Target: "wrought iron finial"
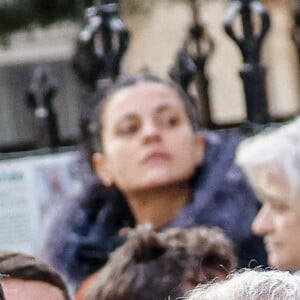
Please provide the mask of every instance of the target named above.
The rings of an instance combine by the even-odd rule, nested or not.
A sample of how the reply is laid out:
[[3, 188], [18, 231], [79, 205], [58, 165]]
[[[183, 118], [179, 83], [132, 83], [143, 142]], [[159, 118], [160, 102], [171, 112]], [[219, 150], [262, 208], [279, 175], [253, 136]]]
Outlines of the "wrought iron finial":
[[51, 75], [49, 68], [44, 66], [40, 66], [35, 69], [32, 78], [31, 83], [28, 89], [26, 98], [26, 102], [29, 107], [34, 113], [34, 122], [35, 142], [37, 148], [55, 148], [59, 146], [59, 132], [57, 118], [55, 111], [53, 107], [52, 102], [57, 93], [57, 85], [54, 79]]
[[[225, 19], [225, 30], [228, 35], [236, 42], [240, 49], [245, 63], [260, 63], [260, 52], [264, 38], [269, 30], [270, 26], [270, 18], [268, 13], [262, 4], [258, 1], [245, 0], [241, 1], [239, 0], [234, 0]], [[242, 23], [243, 36], [239, 37], [237, 33], [234, 32], [233, 27], [234, 20], [241, 15]], [[261, 27], [259, 32], [255, 32], [254, 27], [252, 16], [256, 14], [260, 17], [261, 23]]]
[[195, 83], [196, 91], [197, 95], [196, 96], [195, 102], [199, 115], [202, 126], [207, 127], [211, 127], [212, 125], [209, 94], [208, 90], [209, 88], [209, 81], [205, 69], [207, 60], [213, 52], [214, 46], [213, 42], [206, 30], [204, 25], [200, 18], [200, 14], [198, 1], [194, 0], [190, 0], [190, 5], [192, 13], [193, 21], [190, 27], [182, 49], [178, 51], [175, 64], [170, 73], [171, 77], [176, 81], [180, 83], [184, 90], [188, 92], [189, 86], [193, 83]]
[[297, 48], [298, 54], [298, 59], [300, 59], [300, 0], [292, 0], [291, 3], [291, 7], [294, 20], [294, 26], [292, 36]]
[[187, 93], [190, 85], [193, 80], [194, 80], [197, 73], [197, 68], [193, 60], [188, 55], [184, 50], [179, 50], [176, 56], [175, 63], [169, 72], [170, 77], [176, 82], [179, 83], [183, 90]]
[[85, 13], [86, 25], [80, 33], [78, 44], [74, 60], [74, 66], [80, 78], [85, 82], [89, 84], [92, 88], [96, 87], [99, 80], [104, 80], [109, 79], [114, 80], [120, 74], [120, 63], [128, 47], [129, 41], [129, 32], [119, 17], [119, 8], [117, 4], [112, 3], [95, 6], [87, 8]]
[[[247, 114], [248, 121], [258, 123], [266, 123], [269, 119], [265, 81], [265, 68], [260, 62], [260, 51], [262, 47], [263, 41], [270, 27], [270, 18], [268, 13], [264, 7], [259, 1], [247, 0], [233, 0], [228, 13], [226, 17], [224, 26], [226, 32], [236, 43], [240, 49], [243, 58], [244, 64], [240, 72], [241, 77], [243, 81], [246, 100]], [[233, 28], [234, 20], [240, 17], [241, 19], [242, 33], [239, 35]], [[258, 17], [261, 25], [258, 30], [253, 18], [255, 14]]]

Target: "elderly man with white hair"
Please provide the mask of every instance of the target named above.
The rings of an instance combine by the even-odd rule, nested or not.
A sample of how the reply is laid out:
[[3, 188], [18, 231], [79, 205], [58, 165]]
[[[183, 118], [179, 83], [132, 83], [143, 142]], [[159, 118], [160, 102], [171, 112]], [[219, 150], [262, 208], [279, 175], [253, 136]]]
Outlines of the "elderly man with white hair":
[[268, 263], [277, 269], [295, 271], [300, 269], [300, 118], [298, 118], [288, 124], [276, 129], [270, 129], [244, 141], [240, 145], [237, 152], [236, 161], [245, 173], [251, 185], [262, 203], [262, 207], [252, 224], [252, 229], [255, 234], [263, 237], [268, 255]]
[[189, 293], [187, 300], [295, 300], [300, 299], [300, 275], [292, 274], [286, 271], [267, 270], [269, 271], [244, 269], [232, 274], [224, 281], [213, 282], [205, 284], [201, 284]]

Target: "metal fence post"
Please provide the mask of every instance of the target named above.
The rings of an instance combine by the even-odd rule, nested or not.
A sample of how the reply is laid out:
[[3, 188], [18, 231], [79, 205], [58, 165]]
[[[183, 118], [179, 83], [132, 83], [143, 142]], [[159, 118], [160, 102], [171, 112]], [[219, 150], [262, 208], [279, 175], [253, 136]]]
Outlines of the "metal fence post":
[[40, 66], [35, 69], [32, 78], [31, 83], [28, 89], [26, 97], [26, 103], [31, 110], [33, 111], [34, 115], [34, 122], [35, 142], [36, 148], [48, 148], [48, 147], [53, 149], [59, 147], [60, 141], [59, 134], [59, 130], [57, 118], [56, 113], [53, 107], [52, 102], [57, 93], [57, 86], [54, 79], [51, 75], [50, 70], [46, 67]]
[[208, 59], [212, 53], [214, 47], [213, 42], [206, 30], [204, 25], [200, 17], [200, 12], [199, 5], [197, 0], [189, 0], [192, 13], [192, 23], [190, 27], [182, 49], [178, 51], [175, 64], [170, 73], [171, 77], [181, 85], [184, 90], [188, 93], [189, 86], [193, 83], [195, 84], [197, 95], [194, 101], [199, 114], [199, 119], [202, 126], [210, 128], [213, 124], [211, 116], [209, 93], [209, 80], [206, 71], [206, 64]]
[[86, 9], [85, 14], [85, 20], [86, 24], [81, 31], [77, 45], [76, 52], [73, 61], [74, 68], [81, 80], [89, 85], [94, 90], [97, 86], [99, 81], [108, 79], [114, 81], [120, 72], [120, 64], [129, 44], [129, 32], [119, 16], [119, 6], [115, 3], [110, 3], [108, 4], [98, 4]]
[[300, 0], [292, 0], [290, 4], [291, 6], [292, 12], [294, 19], [294, 27], [292, 36], [297, 48], [298, 54], [299, 59], [300, 57]]
[[[268, 122], [269, 118], [265, 80], [265, 68], [260, 62], [260, 51], [265, 37], [270, 27], [270, 18], [268, 13], [264, 7], [259, 1], [247, 0], [233, 0], [225, 20], [225, 31], [239, 47], [243, 58], [244, 64], [240, 71], [240, 75], [243, 82], [246, 101], [247, 115], [248, 121], [263, 124]], [[239, 16], [241, 18], [242, 34], [241, 36], [234, 30], [233, 23]], [[253, 16], [255, 15], [258, 17], [261, 25], [258, 31], [255, 26]]]

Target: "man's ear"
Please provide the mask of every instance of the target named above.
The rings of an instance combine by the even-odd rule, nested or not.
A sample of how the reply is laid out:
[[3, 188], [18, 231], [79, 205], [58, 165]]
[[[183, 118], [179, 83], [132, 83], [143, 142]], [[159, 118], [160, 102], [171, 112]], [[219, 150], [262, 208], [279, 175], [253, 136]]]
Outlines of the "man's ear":
[[94, 169], [97, 175], [102, 182], [105, 186], [111, 186], [113, 182], [112, 181], [109, 171], [106, 165], [105, 158], [103, 154], [99, 152], [95, 153], [94, 153], [92, 158], [93, 164]]
[[195, 155], [195, 159], [197, 166], [201, 166], [204, 160], [206, 147], [205, 146], [205, 141], [203, 137], [200, 133], [196, 133], [195, 136], [195, 148], [196, 146]]

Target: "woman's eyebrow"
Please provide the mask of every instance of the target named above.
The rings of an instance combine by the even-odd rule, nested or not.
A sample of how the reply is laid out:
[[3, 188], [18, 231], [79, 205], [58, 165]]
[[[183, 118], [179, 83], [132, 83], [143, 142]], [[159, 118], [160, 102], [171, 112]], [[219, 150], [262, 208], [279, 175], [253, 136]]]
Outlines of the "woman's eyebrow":
[[170, 103], [166, 103], [164, 104], [163, 104], [159, 106], [155, 109], [155, 113], [157, 113], [162, 112], [168, 110], [172, 110], [176, 108], [178, 106], [173, 104], [174, 103], [170, 104], [172, 103], [168, 104]]
[[132, 112], [128, 112], [130, 113], [126, 113], [120, 116], [117, 120], [117, 122], [128, 119], [133, 119], [137, 117], [137, 114]]
[[[177, 105], [175, 105], [172, 103], [164, 103], [155, 108], [154, 113], [160, 113], [167, 110], [172, 110], [176, 109]], [[121, 115], [115, 120], [118, 122], [122, 121], [123, 120], [134, 119], [136, 118], [138, 114], [134, 112], [128, 112], [126, 113]]]

